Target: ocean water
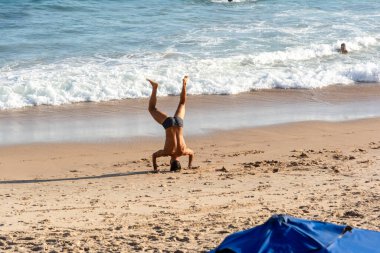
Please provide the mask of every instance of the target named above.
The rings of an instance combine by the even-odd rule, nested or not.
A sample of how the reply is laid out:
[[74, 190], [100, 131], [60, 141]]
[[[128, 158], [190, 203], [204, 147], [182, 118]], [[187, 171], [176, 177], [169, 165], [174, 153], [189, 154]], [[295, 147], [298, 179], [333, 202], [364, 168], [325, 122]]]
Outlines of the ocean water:
[[[313, 89], [335, 84], [363, 85], [380, 81], [380, 0], [341, 0], [331, 1], [309, 0], [235, 0], [231, 2], [224, 0], [114, 0], [106, 1], [84, 0], [80, 1], [64, 0], [0, 0], [0, 110], [14, 109], [26, 106], [67, 104], [86, 101], [103, 101], [149, 97], [151, 89], [145, 78], [152, 78], [160, 83], [159, 96], [179, 95], [181, 77], [185, 74], [190, 75], [188, 94], [235, 94], [260, 89], [299, 88]], [[337, 50], [342, 42], [346, 43], [349, 54], [341, 55]]]

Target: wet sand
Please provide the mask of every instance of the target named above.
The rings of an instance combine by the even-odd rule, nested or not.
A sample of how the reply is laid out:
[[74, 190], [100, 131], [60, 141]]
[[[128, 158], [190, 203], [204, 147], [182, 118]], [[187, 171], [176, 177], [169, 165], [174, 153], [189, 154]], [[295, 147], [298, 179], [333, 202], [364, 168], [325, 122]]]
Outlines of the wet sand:
[[0, 203], [0, 251], [35, 252], [106, 252], [204, 252], [217, 246], [227, 234], [263, 223], [273, 214], [283, 213], [302, 218], [326, 221], [380, 231], [380, 172], [380, 118], [331, 123], [314, 121], [225, 131], [205, 135], [189, 136], [186, 143], [196, 151], [194, 165], [199, 168], [185, 169], [178, 173], [167, 172], [168, 160], [159, 159], [161, 173], [151, 174], [150, 154], [163, 146], [162, 138], [140, 138], [135, 140], [104, 143], [65, 143], [24, 145], [0, 147]]
[[[185, 126], [185, 132], [187, 136], [196, 136], [208, 134], [216, 130], [227, 130], [257, 127], [261, 126], [314, 120], [333, 121], [340, 121], [376, 117], [380, 117], [380, 84], [364, 84], [352, 86], [332, 86], [327, 88], [311, 90], [265, 90], [230, 96], [188, 96]], [[155, 123], [147, 111], [148, 99], [134, 99], [132, 100], [117, 101], [102, 103], [84, 103], [65, 106], [43, 106], [0, 112], [0, 146], [37, 143], [84, 142], [95, 142], [130, 141], [142, 138], [159, 136], [163, 134], [162, 127]], [[174, 114], [178, 101], [178, 97], [158, 97], [158, 108], [170, 115]]]

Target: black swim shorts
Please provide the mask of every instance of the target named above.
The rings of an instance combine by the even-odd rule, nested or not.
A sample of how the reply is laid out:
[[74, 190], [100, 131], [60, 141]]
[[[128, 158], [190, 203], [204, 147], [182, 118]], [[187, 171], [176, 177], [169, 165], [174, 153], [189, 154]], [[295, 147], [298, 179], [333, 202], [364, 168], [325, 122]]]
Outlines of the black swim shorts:
[[176, 116], [172, 117], [169, 117], [165, 119], [165, 120], [162, 124], [162, 125], [165, 129], [175, 126], [179, 127], [183, 127], [183, 121], [180, 117]]

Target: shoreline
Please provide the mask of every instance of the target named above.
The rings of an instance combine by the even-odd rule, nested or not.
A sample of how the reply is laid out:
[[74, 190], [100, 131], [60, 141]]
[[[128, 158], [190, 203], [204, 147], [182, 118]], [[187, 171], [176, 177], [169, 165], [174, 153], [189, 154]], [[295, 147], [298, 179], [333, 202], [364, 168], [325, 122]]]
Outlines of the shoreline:
[[[234, 95], [205, 95], [188, 97], [185, 124], [185, 136], [201, 136], [215, 131], [257, 127], [295, 122], [310, 121], [343, 121], [359, 119], [380, 117], [380, 89], [380, 84], [366, 84], [362, 86], [330, 86], [322, 89], [308, 90], [299, 89], [291, 90], [262, 90]], [[10, 146], [20, 144], [45, 143], [61, 143], [77, 142], [92, 143], [122, 141], [132, 141], [139, 138], [151, 138], [162, 135], [162, 128], [152, 120], [147, 110], [148, 99], [132, 99], [134, 100], [112, 101], [101, 103], [83, 103], [59, 106], [42, 106], [31, 108], [18, 109], [13, 111], [0, 111], [0, 146]], [[170, 114], [174, 112], [178, 102], [178, 97], [159, 97], [157, 106], [161, 110]]]

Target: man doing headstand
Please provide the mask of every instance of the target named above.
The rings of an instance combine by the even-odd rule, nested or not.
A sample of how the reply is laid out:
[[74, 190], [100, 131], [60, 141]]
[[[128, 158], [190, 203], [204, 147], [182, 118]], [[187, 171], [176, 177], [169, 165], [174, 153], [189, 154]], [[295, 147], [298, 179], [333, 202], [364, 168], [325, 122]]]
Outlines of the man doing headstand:
[[169, 117], [164, 113], [160, 111], [156, 108], [157, 98], [156, 98], [158, 86], [159, 84], [149, 79], [148, 80], [152, 86], [152, 93], [149, 102], [149, 111], [153, 118], [161, 125], [165, 128], [166, 136], [164, 148], [152, 154], [152, 159], [153, 163], [154, 171], [158, 171], [157, 158], [164, 156], [170, 156], [170, 171], [177, 171], [181, 169], [180, 161], [178, 161], [178, 157], [187, 155], [189, 156], [188, 167], [191, 168], [194, 153], [191, 149], [187, 148], [184, 140], [183, 133], [183, 121], [185, 114], [186, 88], [188, 77], [184, 76], [182, 83], [182, 91], [180, 97], [180, 101], [177, 109], [175, 113], [174, 117]]

